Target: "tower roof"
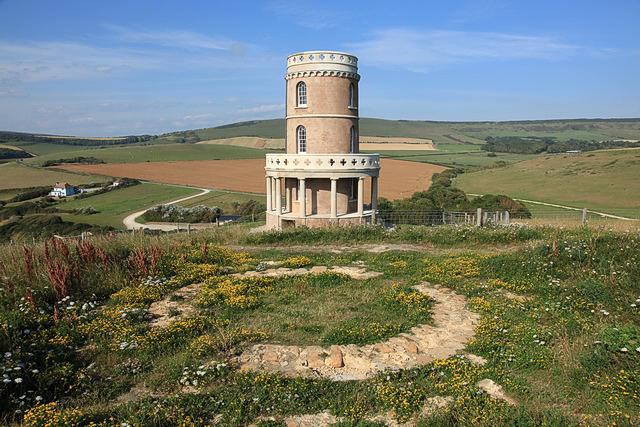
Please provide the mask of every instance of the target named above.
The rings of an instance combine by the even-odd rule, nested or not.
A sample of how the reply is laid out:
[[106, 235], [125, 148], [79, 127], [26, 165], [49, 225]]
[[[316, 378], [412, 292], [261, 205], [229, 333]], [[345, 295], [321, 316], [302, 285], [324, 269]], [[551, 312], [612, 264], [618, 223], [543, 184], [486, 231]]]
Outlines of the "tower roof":
[[333, 51], [307, 51], [295, 53], [287, 57], [287, 72], [316, 71], [340, 71], [352, 73], [357, 73], [357, 68], [358, 58], [351, 54], [343, 52]]

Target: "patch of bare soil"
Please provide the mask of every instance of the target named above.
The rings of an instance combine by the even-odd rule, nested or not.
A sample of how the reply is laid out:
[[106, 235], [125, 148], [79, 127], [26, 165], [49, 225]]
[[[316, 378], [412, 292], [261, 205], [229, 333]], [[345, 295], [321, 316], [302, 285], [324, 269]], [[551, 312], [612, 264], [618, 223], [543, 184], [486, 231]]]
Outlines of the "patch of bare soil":
[[[265, 159], [243, 159], [241, 160], [212, 160], [99, 164], [68, 164], [60, 167], [71, 171], [117, 177], [127, 177], [155, 182], [186, 185], [204, 188], [228, 190], [261, 194], [265, 193], [264, 169]], [[444, 171], [445, 167], [431, 164], [390, 159], [381, 159], [381, 171], [379, 187], [379, 196], [392, 200], [409, 197], [415, 192], [427, 190], [431, 183], [432, 174]], [[365, 194], [369, 194], [370, 180], [366, 180]]]

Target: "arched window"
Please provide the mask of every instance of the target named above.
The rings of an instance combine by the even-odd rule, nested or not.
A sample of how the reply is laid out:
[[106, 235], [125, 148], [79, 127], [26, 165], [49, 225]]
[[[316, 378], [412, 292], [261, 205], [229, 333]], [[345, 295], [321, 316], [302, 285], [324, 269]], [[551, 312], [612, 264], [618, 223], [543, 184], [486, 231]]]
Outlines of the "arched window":
[[350, 130], [350, 153], [356, 153], [357, 149], [357, 133], [355, 127], [356, 126], [352, 126]]
[[297, 106], [300, 107], [306, 107], [307, 105], [307, 90], [306, 83], [304, 82], [299, 82], [296, 87], [297, 99]]
[[351, 108], [355, 108], [355, 87], [353, 83], [351, 83], [349, 87], [349, 103], [348, 107]]
[[300, 153], [306, 153], [307, 143], [306, 128], [303, 126], [298, 126], [296, 130], [296, 138], [297, 152]]

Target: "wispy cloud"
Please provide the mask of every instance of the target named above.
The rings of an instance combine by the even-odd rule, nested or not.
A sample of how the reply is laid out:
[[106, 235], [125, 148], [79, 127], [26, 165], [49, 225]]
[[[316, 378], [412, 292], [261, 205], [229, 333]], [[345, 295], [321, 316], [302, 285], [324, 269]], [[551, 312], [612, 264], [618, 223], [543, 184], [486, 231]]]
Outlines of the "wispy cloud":
[[120, 26], [108, 25], [107, 28], [113, 32], [115, 38], [123, 42], [147, 45], [153, 45], [191, 50], [198, 50], [196, 49], [241, 52], [247, 48], [247, 44], [224, 37], [213, 37], [186, 30], [134, 30]]
[[411, 71], [424, 72], [441, 65], [475, 60], [554, 59], [576, 54], [580, 50], [579, 46], [563, 42], [552, 37], [511, 34], [507, 33], [430, 30], [421, 30], [400, 28], [375, 31], [369, 40], [349, 44], [348, 47], [360, 56], [364, 62], [376, 65], [402, 67]]
[[[171, 70], [179, 63], [182, 69], [222, 70], [273, 66], [273, 58], [261, 52], [257, 46], [224, 38], [215, 38], [187, 31], [132, 31], [119, 27], [111, 27], [110, 37], [115, 37], [121, 44], [104, 47], [96, 43], [56, 41], [20, 41], [0, 40], [0, 94], [9, 93], [7, 88], [25, 82], [75, 79], [106, 76], [138, 70]], [[207, 55], [194, 55], [193, 49], [208, 49]], [[256, 60], [250, 61], [239, 60], [250, 53]]]
[[263, 104], [265, 105], [260, 105], [253, 107], [239, 109], [238, 112], [242, 114], [246, 114], [261, 113], [280, 112], [284, 112], [285, 104]]
[[143, 52], [127, 49], [104, 48], [85, 44], [65, 42], [16, 42], [0, 41], [0, 82], [21, 82], [70, 79], [109, 74], [117, 70], [126, 70], [152, 68], [159, 66], [160, 62], [158, 56], [154, 57]]
[[321, 6], [322, 2], [307, 0], [273, 0], [268, 3], [268, 9], [275, 14], [286, 18], [290, 18], [290, 23], [296, 25], [311, 29], [317, 30], [332, 27], [337, 25], [340, 19], [340, 15], [334, 11]]

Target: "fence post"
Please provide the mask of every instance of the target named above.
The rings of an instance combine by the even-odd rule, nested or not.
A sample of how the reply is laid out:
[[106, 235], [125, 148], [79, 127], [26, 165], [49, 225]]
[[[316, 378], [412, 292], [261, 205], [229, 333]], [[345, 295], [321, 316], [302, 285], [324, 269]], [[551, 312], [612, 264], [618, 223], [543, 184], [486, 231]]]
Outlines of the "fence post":
[[191, 234], [191, 223], [187, 223], [187, 234]]
[[445, 225], [446, 223], [446, 214], [445, 210], [443, 210], [442, 215], [442, 224]]
[[476, 219], [476, 226], [478, 227], [482, 227], [483, 223], [483, 216], [482, 218], [483, 213], [482, 208], [477, 208]]
[[504, 225], [509, 225], [510, 223], [510, 213], [508, 210], [504, 212]]
[[587, 208], [583, 208], [582, 211], [582, 220], [581, 218], [582, 225], [585, 225], [587, 221]]

